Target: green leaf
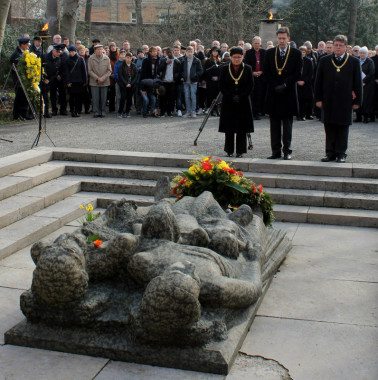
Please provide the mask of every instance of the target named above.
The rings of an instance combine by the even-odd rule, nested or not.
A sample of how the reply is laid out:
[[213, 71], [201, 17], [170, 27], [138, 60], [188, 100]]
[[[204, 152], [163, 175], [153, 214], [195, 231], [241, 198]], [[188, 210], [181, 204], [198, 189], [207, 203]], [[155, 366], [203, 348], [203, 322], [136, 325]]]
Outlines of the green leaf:
[[240, 192], [245, 194], [248, 193], [248, 190], [240, 186], [238, 183], [234, 182], [228, 182], [230, 183], [225, 183], [225, 186], [232, 188]]
[[94, 241], [99, 239], [99, 235], [97, 234], [90, 236], [87, 237], [87, 243], [91, 243], [94, 242]]
[[194, 176], [187, 171], [184, 171], [183, 173], [188, 179], [193, 181], [195, 180], [195, 176]]

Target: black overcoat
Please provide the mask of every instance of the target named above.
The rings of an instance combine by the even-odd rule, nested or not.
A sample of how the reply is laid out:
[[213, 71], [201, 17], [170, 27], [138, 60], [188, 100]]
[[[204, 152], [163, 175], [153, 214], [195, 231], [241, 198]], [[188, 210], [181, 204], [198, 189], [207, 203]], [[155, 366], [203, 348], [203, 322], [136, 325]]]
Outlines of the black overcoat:
[[[253, 72], [256, 71], [256, 63], [257, 65], [256, 56], [256, 52], [253, 48], [248, 50], [247, 50], [246, 54], [245, 52], [244, 62], [248, 64], [252, 67]], [[265, 59], [266, 50], [261, 48], [259, 49], [260, 55], [260, 63], [261, 71], [263, 71], [264, 57]]]
[[366, 75], [362, 81], [363, 83], [363, 97], [362, 106], [360, 112], [363, 114], [374, 114], [375, 110], [374, 100], [375, 84], [375, 68], [374, 63], [372, 59], [367, 57], [365, 61], [361, 66], [362, 72]]
[[303, 60], [303, 69], [300, 81], [304, 81], [306, 83], [302, 86], [298, 85], [297, 87], [298, 91], [298, 99], [300, 100], [311, 101], [313, 98], [313, 87], [312, 82], [313, 74], [314, 70], [312, 62], [307, 56]]
[[[291, 47], [288, 59], [285, 67], [280, 76], [278, 73], [275, 62], [275, 54], [279, 46], [267, 50], [264, 59], [263, 66], [263, 70], [267, 84], [267, 91], [265, 112], [275, 118], [286, 118], [298, 115], [298, 110], [297, 87], [296, 82], [300, 79], [302, 71], [302, 53], [297, 49]], [[288, 53], [288, 48], [285, 57], [281, 59], [279, 50], [277, 53], [278, 67], [282, 67]], [[277, 86], [286, 84], [286, 89], [281, 93], [277, 93], [275, 89]]]
[[[361, 105], [362, 99], [362, 84], [360, 63], [358, 59], [350, 55], [345, 65], [338, 72], [334, 66], [332, 60], [336, 63], [334, 53], [321, 58], [319, 62], [315, 84], [315, 102], [322, 101], [323, 103], [321, 118], [323, 123], [329, 124], [342, 125], [346, 126], [352, 124], [352, 108], [353, 104]], [[345, 61], [347, 54], [345, 54], [342, 61], [336, 65], [341, 66]], [[356, 97], [353, 100], [353, 91]]]
[[[235, 72], [231, 63], [224, 65], [220, 68], [219, 88], [223, 95], [221, 107], [221, 113], [219, 125], [219, 132], [228, 133], [245, 133], [254, 132], [253, 116], [250, 96], [253, 89], [253, 81], [252, 68], [248, 65], [244, 63], [244, 72], [236, 85], [229, 72], [229, 68], [231, 68], [232, 75], [236, 78], [241, 74], [242, 67], [241, 65], [237, 75]], [[235, 95], [239, 97], [239, 101], [235, 102]]]

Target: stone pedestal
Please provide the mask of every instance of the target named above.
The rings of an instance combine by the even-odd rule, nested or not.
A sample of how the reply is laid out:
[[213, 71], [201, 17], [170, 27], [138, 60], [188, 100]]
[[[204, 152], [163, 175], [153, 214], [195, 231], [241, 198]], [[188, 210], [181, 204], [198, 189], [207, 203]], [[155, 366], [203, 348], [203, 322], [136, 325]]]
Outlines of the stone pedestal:
[[280, 19], [275, 19], [271, 20], [267, 19], [268, 20], [261, 20], [259, 30], [259, 36], [261, 37], [262, 41], [262, 46], [265, 50], [267, 41], [272, 41], [276, 46], [276, 34], [277, 30], [281, 27], [280, 21], [283, 21]]

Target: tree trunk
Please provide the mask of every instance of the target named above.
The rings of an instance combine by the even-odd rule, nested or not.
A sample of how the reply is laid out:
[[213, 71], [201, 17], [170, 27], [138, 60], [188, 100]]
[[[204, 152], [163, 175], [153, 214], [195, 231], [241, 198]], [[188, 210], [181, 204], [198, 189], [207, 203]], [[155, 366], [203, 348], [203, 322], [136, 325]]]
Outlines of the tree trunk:
[[349, 23], [348, 34], [349, 44], [354, 45], [355, 43], [356, 32], [357, 20], [357, 16], [359, 0], [350, 0], [349, 13]]
[[58, 8], [57, 0], [47, 0], [47, 4], [46, 17], [49, 23], [49, 34], [52, 36], [58, 33], [59, 29]]
[[2, 45], [3, 43], [4, 35], [6, 24], [8, 13], [11, 1], [9, 0], [0, 0], [0, 54], [1, 52]]
[[243, 10], [243, 0], [235, 0], [229, 4], [229, 13], [228, 17], [230, 28], [228, 39], [233, 45], [237, 45], [238, 41], [244, 39], [244, 28], [243, 17], [244, 19]]
[[143, 43], [144, 38], [143, 37], [143, 24], [142, 5], [142, 0], [135, 0], [136, 20], [136, 34], [137, 40], [139, 44]]
[[62, 25], [61, 32], [63, 36], [68, 37], [71, 44], [74, 44], [75, 35], [77, 18], [77, 12], [79, 4], [79, 0], [64, 0], [63, 5], [63, 10]]
[[92, 0], [86, 0], [85, 19], [84, 18], [86, 28], [88, 35], [88, 39], [90, 39], [91, 35], [91, 20], [92, 4]]

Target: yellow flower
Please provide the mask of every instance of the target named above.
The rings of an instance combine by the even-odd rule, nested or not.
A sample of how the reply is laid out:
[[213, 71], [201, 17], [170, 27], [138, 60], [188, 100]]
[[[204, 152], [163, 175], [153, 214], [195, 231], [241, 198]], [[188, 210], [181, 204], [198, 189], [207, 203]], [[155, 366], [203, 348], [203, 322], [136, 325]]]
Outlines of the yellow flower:
[[93, 210], [93, 206], [90, 204], [88, 204], [86, 208], [86, 209], [88, 212], [92, 212]]
[[233, 182], [239, 182], [240, 181], [240, 177], [238, 176], [232, 176], [231, 178]]
[[80, 209], [84, 209], [84, 206], [82, 205], [79, 206]]

